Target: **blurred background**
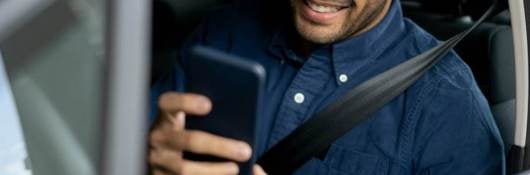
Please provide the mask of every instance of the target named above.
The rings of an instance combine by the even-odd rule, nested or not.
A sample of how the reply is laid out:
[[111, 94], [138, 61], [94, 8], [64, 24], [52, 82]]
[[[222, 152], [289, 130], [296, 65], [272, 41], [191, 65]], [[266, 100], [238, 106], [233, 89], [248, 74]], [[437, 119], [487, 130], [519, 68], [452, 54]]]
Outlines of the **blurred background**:
[[[81, 175], [104, 174], [138, 174], [143, 168], [143, 134], [146, 130], [146, 109], [148, 81], [147, 77], [148, 65], [148, 46], [150, 42], [148, 37], [150, 2], [134, 0], [0, 0], [0, 7], [0, 118], [0, 175], [27, 175], [32, 174], [43, 175], [72, 174]], [[119, 165], [132, 168], [118, 169]]]
[[[31, 174], [31, 169], [35, 169], [40, 174], [93, 174], [94, 161], [98, 159], [97, 147], [99, 131], [98, 127], [101, 96], [103, 67], [104, 61], [104, 3], [99, 0], [71, 0], [67, 1], [25, 0], [8, 1], [0, 1], [0, 24], [4, 24], [0, 33], [0, 51], [3, 56], [3, 63], [0, 67], [0, 106], [2, 113], [0, 122], [0, 175], [14, 175]], [[23, 138], [21, 126], [24, 128], [25, 140]], [[28, 158], [26, 147], [32, 156]]]

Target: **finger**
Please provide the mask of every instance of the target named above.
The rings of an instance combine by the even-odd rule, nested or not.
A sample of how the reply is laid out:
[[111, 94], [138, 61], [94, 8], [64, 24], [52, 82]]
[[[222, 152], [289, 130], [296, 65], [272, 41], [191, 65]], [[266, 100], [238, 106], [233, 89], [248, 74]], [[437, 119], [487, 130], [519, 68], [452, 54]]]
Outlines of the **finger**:
[[177, 114], [176, 114], [174, 119], [173, 117], [171, 121], [172, 127], [172, 129], [176, 131], [180, 131], [184, 130], [185, 126], [185, 118], [186, 116], [184, 112], [177, 112]]
[[182, 159], [181, 153], [177, 152], [164, 150], [151, 150], [149, 157], [149, 161], [152, 166], [160, 168], [167, 171], [171, 174], [201, 175], [216, 175], [214, 174], [225, 175], [232, 174], [236, 175], [239, 171], [237, 164], [230, 162], [217, 163], [209, 162], [198, 162]]
[[159, 129], [166, 130], [172, 130], [179, 131], [184, 130], [185, 126], [185, 118], [186, 114], [184, 112], [180, 111], [181, 112], [178, 112], [174, 115], [172, 115], [166, 112], [164, 112], [165, 114], [160, 117], [160, 120], [156, 125], [154, 129], [155, 130]]
[[[173, 130], [170, 126], [160, 126], [156, 128], [149, 132], [149, 147], [153, 149], [166, 149], [170, 148], [172, 150], [177, 150], [183, 146], [180, 146], [175, 148], [171, 148], [171, 147], [178, 146], [176, 141], [174, 141], [178, 136], [180, 134], [176, 133], [180, 131]], [[168, 125], [170, 124], [166, 124], [164, 125]]]
[[201, 131], [180, 131], [164, 129], [159, 129], [151, 131], [150, 135], [150, 145], [152, 148], [163, 149], [169, 149], [175, 151], [187, 150], [194, 153], [212, 155], [219, 157], [226, 158], [231, 160], [243, 162], [249, 159], [252, 153], [250, 146], [247, 143], [214, 135]]
[[150, 130], [149, 137], [149, 144], [150, 148], [159, 149], [168, 149], [176, 151], [178, 151], [182, 150], [184, 146], [183, 147], [184, 142], [179, 140], [184, 140], [185, 134], [186, 133], [182, 130], [174, 129], [172, 125], [174, 124], [167, 122], [160, 126], [159, 126], [151, 131]]
[[247, 143], [231, 139], [218, 136], [208, 133], [201, 131], [186, 131], [186, 133], [181, 141], [185, 143], [178, 144], [184, 146], [183, 149], [194, 153], [211, 155], [232, 160], [241, 162], [246, 161], [251, 157], [252, 151], [250, 147]]
[[182, 154], [178, 152], [167, 150], [158, 149], [156, 150], [150, 150], [149, 157], [149, 164], [156, 170], [157, 170], [162, 173], [175, 174], [180, 174], [182, 161], [183, 161], [182, 156]]
[[171, 175], [169, 173], [165, 173], [167, 172], [160, 170], [156, 169], [152, 171], [154, 172], [151, 174], [156, 175]]
[[174, 121], [170, 121], [166, 122], [167, 126], [163, 126], [153, 129], [149, 134], [149, 147], [157, 149], [167, 149], [175, 151], [181, 151], [185, 148], [187, 143], [189, 139], [189, 134], [184, 128], [185, 118], [185, 114], [181, 112], [177, 113], [177, 117]]
[[201, 95], [193, 94], [187, 94], [172, 92], [167, 92], [162, 95], [159, 99], [159, 106], [162, 112], [167, 112], [173, 114], [177, 112], [182, 111], [186, 113], [197, 115], [205, 115], [209, 113], [212, 107], [211, 101], [206, 97]]
[[253, 166], [253, 174], [256, 175], [267, 175], [260, 165], [257, 165], [257, 164]]
[[184, 160], [182, 164], [181, 174], [190, 175], [237, 175], [239, 172], [239, 168], [236, 163], [230, 162], [219, 163], [205, 162], [199, 162]]

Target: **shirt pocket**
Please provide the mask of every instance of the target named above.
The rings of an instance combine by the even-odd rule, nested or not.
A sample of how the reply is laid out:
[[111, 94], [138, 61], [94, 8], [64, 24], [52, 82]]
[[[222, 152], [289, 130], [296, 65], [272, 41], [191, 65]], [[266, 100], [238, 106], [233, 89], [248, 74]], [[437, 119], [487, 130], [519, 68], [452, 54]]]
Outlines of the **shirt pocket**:
[[330, 148], [328, 152], [323, 161], [317, 160], [316, 164], [320, 164], [319, 169], [319, 175], [374, 175], [382, 175], [388, 173], [389, 166], [389, 162], [386, 158], [381, 156], [364, 153], [351, 149], [345, 148], [335, 144], [333, 144]]

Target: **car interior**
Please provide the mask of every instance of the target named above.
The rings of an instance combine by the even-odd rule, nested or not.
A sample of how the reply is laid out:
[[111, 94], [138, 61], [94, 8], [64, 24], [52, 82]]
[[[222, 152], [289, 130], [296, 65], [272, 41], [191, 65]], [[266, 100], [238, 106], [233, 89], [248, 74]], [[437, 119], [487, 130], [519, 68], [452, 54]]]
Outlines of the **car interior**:
[[[0, 79], [0, 90], [5, 93], [12, 94], [12, 98], [0, 95], [1, 100], [15, 103], [15, 111], [12, 115], [7, 111], [0, 110], [1, 123], [10, 127], [0, 127], [3, 131], [0, 155], [0, 174], [18, 175], [25, 174], [50, 175], [73, 174], [81, 175], [108, 174], [142, 174], [145, 160], [144, 136], [147, 131], [146, 124], [148, 86], [148, 48], [149, 44], [146, 40], [150, 26], [150, 2], [142, 0], [78, 0], [68, 1], [50, 0], [28, 1], [9, 0], [0, 2], [0, 24], [0, 40], [1, 62], [5, 64], [5, 71], [0, 67], [0, 76], [6, 74], [7, 82]], [[17, 142], [4, 141], [19, 138]]]
[[[515, 71], [513, 38], [509, 11], [505, 10], [490, 19], [479, 27], [468, 37], [463, 40], [455, 49], [460, 56], [470, 67], [480, 88], [489, 102], [491, 110], [504, 142], [507, 159], [507, 170], [509, 175], [522, 169], [512, 160], [516, 153], [511, 153], [514, 151], [515, 117]], [[415, 0], [402, 0], [402, 3], [405, 15], [419, 25], [439, 39], [445, 40], [472, 26], [474, 21], [477, 20], [487, 7], [488, 2], [480, 1], [465, 1], [461, 0], [439, 1]]]
[[[455, 50], [470, 67], [480, 88], [488, 100], [493, 114], [505, 144], [506, 156], [514, 141], [515, 105], [515, 68], [513, 39], [510, 20], [510, 12], [506, 10], [490, 19], [473, 32], [457, 46]], [[225, 0], [181, 1], [177, 2], [169, 0], [154, 0], [153, 12], [152, 75], [151, 79], [153, 83], [159, 78], [168, 73], [175, 61], [179, 46], [183, 41], [206, 14], [228, 5], [233, 2]], [[445, 40], [471, 27], [475, 21], [486, 11], [491, 1], [474, 0], [401, 0], [404, 15], [440, 40]]]
[[[506, 11], [496, 16], [482, 25], [460, 44], [456, 47], [456, 51], [471, 68], [478, 84], [480, 88], [488, 100], [507, 149], [513, 144], [514, 113], [515, 91], [515, 81], [513, 43], [512, 31], [510, 25], [509, 13]], [[483, 11], [486, 7], [473, 4], [471, 3], [485, 3], [482, 1], [467, 1], [468, 3], [459, 0], [453, 1], [420, 1], [422, 0], [411, 1], [407, 0], [402, 2], [405, 15], [436, 37], [441, 40], [445, 40], [470, 27], [474, 20], [478, 19]]]
[[[102, 65], [103, 57], [100, 53], [104, 51], [101, 42], [103, 38], [102, 22], [96, 14], [101, 14], [101, 1], [75, 1], [70, 4], [68, 1], [42, 1], [39, 7], [43, 10], [31, 9], [36, 13], [41, 15], [20, 24], [20, 28], [0, 42], [0, 46], [8, 74], [21, 123], [28, 155], [27, 167], [33, 171], [42, 174], [93, 174], [99, 158], [100, 132], [99, 125], [100, 121], [98, 117], [100, 109], [99, 101], [101, 100], [100, 79], [102, 75]], [[69, 6], [73, 4], [78, 8], [76, 12]], [[51, 156], [55, 156], [53, 161], [49, 161]], [[33, 33], [40, 33], [36, 37]]]
[[[39, 174], [96, 174], [96, 167], [103, 165], [120, 169], [131, 167], [120, 164], [107, 165], [99, 162], [104, 154], [98, 154], [111, 137], [104, 141], [101, 137], [104, 130], [99, 127], [104, 119], [92, 117], [105, 110], [99, 103], [103, 97], [97, 94], [103, 94], [105, 72], [102, 66], [105, 62], [104, 47], [105, 37], [114, 35], [106, 34], [106, 24], [102, 15], [106, 5], [100, 1], [77, 0], [79, 1], [54, 1], [44, 8], [41, 17], [33, 19], [24, 29], [4, 40], [10, 45], [0, 45], [18, 108], [20, 116], [31, 116], [21, 118], [31, 160], [27, 166]], [[507, 168], [508, 174], [521, 171], [523, 167], [516, 167], [509, 161], [514, 143], [516, 91], [513, 35], [511, 25], [510, 13], [507, 9], [480, 26], [458, 45], [455, 50], [471, 68], [479, 86], [488, 101], [505, 145], [508, 164]], [[169, 74], [174, 65], [181, 45], [206, 15], [224, 7], [245, 2], [262, 2], [259, 0], [154, 0], [152, 5], [151, 84]], [[471, 27], [487, 8], [493, 0], [400, 0], [403, 8], [404, 15], [440, 40], [445, 40]], [[120, 157], [115, 162], [125, 159], [134, 160], [133, 153], [120, 154], [126, 151], [106, 150], [115, 153], [106, 157]], [[135, 129], [124, 122], [115, 131], [129, 131], [123, 128]], [[41, 33], [39, 38], [28, 37], [37, 30]], [[132, 85], [125, 84], [123, 89], [131, 89]], [[72, 79], [67, 82], [68, 86], [63, 85], [65, 79]], [[59, 158], [49, 161], [51, 155]], [[111, 174], [136, 174], [134, 173], [107, 173]], [[132, 0], [123, 4], [134, 4]], [[117, 144], [124, 140], [115, 139]], [[62, 23], [54, 23], [49, 21], [62, 21]], [[130, 131], [130, 135], [139, 135]], [[119, 143], [113, 147], [120, 148]]]

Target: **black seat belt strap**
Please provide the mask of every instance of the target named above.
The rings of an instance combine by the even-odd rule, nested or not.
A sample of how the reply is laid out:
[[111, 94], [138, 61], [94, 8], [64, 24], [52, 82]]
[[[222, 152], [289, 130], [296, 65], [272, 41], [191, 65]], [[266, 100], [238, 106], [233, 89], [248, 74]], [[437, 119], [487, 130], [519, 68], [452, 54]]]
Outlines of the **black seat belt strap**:
[[368, 119], [371, 115], [397, 96], [401, 94], [448, 53], [464, 38], [475, 29], [486, 19], [496, 12], [503, 9], [503, 5], [501, 5], [496, 1], [472, 27], [427, 51], [380, 74], [364, 82], [350, 91], [344, 96], [337, 101], [329, 105], [321, 111], [316, 114], [286, 137], [281, 140], [258, 159], [258, 164], [261, 165], [268, 174], [277, 175], [284, 175], [291, 174], [313, 157], [325, 153], [329, 147], [333, 142], [364, 121]]

